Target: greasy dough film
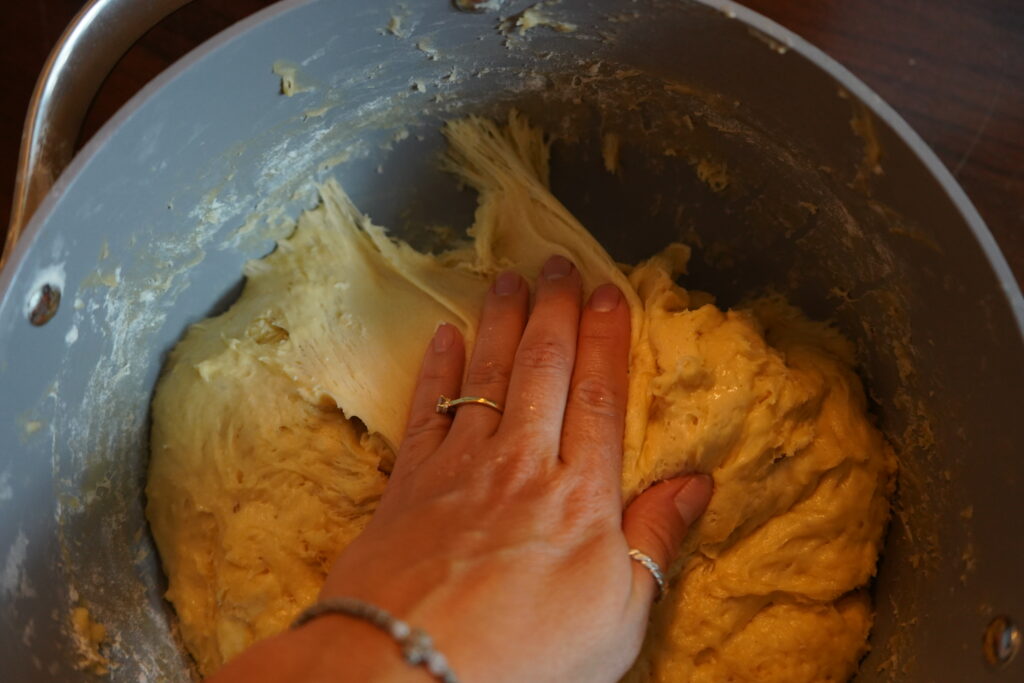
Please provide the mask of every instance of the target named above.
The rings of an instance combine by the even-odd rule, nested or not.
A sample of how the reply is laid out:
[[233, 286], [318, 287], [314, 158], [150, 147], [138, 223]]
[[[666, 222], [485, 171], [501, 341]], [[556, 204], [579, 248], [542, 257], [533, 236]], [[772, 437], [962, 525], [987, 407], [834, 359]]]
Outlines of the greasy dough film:
[[686, 470], [712, 473], [716, 488], [710, 506], [687, 538], [669, 592], [653, 609], [647, 640], [628, 681], [843, 681], [851, 676], [865, 650], [873, 612], [865, 586], [873, 576], [887, 516], [896, 459], [868, 416], [850, 344], [828, 325], [811, 321], [780, 299], [762, 299], [740, 310], [721, 311], [710, 296], [677, 286], [690, 250], [678, 243], [632, 268], [621, 268], [548, 190], [548, 145], [542, 133], [513, 113], [505, 127], [476, 118], [448, 123], [449, 168], [480, 193], [471, 243], [442, 254], [424, 254], [392, 238], [360, 212], [333, 180], [321, 188], [322, 204], [300, 216], [296, 230], [269, 257], [246, 264], [247, 285], [238, 301], [224, 314], [193, 326], [172, 353], [154, 398], [147, 512], [169, 581], [167, 596], [177, 609], [183, 640], [204, 674], [210, 674], [255, 641], [281, 631], [315, 599], [332, 560], [363, 529], [379, 500], [401, 435], [423, 348], [440, 322], [454, 323], [472, 344], [482, 300], [493, 276], [509, 267], [533, 279], [550, 253], [562, 254], [578, 264], [586, 292], [609, 280], [622, 288], [631, 308], [633, 331], [622, 491], [628, 500], [653, 482]]

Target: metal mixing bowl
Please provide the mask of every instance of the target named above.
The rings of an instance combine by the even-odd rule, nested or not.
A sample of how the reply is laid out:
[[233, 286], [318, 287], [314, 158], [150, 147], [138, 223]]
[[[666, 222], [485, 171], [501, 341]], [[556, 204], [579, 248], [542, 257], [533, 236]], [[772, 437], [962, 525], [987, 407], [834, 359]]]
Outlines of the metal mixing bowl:
[[[113, 680], [188, 680], [190, 667], [176, 640], [159, 565], [143, 513], [149, 399], [165, 355], [189, 324], [221, 310], [238, 292], [244, 260], [266, 254], [282, 229], [275, 208], [292, 217], [317, 201], [313, 182], [334, 175], [377, 222], [425, 247], [433, 225], [468, 226], [475, 200], [437, 168], [441, 121], [470, 113], [502, 116], [513, 105], [558, 136], [553, 155], [554, 191], [620, 261], [636, 261], [677, 238], [696, 246], [686, 285], [711, 291], [727, 306], [770, 285], [814, 316], [833, 319], [858, 344], [863, 375], [882, 428], [899, 449], [902, 464], [896, 512], [876, 584], [878, 619], [859, 680], [980, 680], [983, 675], [1020, 680], [1021, 660], [999, 669], [986, 662], [981, 642], [988, 624], [1001, 613], [1024, 618], [1024, 547], [1013, 537], [1014, 522], [1024, 517], [1024, 419], [1024, 300], [984, 224], [950, 175], [904, 121], [858, 80], [815, 48], [768, 20], [726, 1], [572, 0], [540, 8], [576, 30], [502, 30], [499, 20], [528, 6], [514, 0], [498, 13], [463, 13], [442, 0], [391, 4], [340, 0], [286, 0], [209, 41], [138, 94], [77, 156], [36, 210], [0, 277], [0, 652], [6, 680], [74, 680], [69, 612], [81, 604], [108, 628]], [[622, 140], [621, 173], [606, 172], [600, 150], [609, 132]], [[1012, 652], [1012, 631], [1000, 624], [989, 643], [992, 660]], [[295, 67], [299, 93], [282, 95], [280, 75]]]

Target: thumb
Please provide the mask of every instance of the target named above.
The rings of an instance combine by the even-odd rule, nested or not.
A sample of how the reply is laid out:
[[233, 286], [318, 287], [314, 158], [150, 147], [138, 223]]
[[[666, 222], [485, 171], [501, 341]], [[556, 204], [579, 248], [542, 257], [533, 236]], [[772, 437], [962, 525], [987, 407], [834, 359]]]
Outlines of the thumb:
[[[652, 486], [635, 499], [625, 510], [623, 521], [623, 531], [630, 548], [638, 550], [652, 558], [665, 573], [676, 557], [690, 527], [704, 511], [712, 495], [713, 479], [705, 474], [691, 474], [667, 480]], [[636, 594], [653, 597], [658, 596], [658, 587], [649, 570], [636, 561], [634, 571]]]

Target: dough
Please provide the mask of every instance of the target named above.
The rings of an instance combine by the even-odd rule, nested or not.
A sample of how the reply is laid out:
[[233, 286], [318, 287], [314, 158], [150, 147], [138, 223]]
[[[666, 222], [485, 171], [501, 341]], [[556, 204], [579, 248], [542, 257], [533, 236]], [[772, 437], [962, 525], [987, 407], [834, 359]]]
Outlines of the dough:
[[314, 601], [331, 560], [363, 529], [381, 494], [403, 426], [423, 348], [440, 321], [455, 323], [472, 343], [480, 304], [494, 274], [510, 266], [532, 279], [550, 253], [565, 254], [579, 265], [587, 291], [608, 280], [622, 287], [632, 309], [633, 331], [623, 484], [626, 498], [681, 470], [712, 472], [717, 485], [711, 505], [686, 542], [671, 591], [655, 608], [645, 648], [627, 679], [634, 681], [806, 681], [847, 679], [866, 649], [872, 607], [863, 587], [872, 577], [887, 517], [895, 459], [869, 418], [849, 343], [827, 325], [811, 322], [780, 299], [761, 300], [742, 310], [721, 311], [709, 296], [676, 286], [690, 253], [677, 244], [634, 268], [620, 268], [547, 189], [548, 146], [541, 132], [513, 113], [506, 127], [475, 118], [448, 124], [449, 167], [480, 192], [471, 244], [437, 255], [421, 254], [371, 223], [333, 181], [321, 187], [322, 204], [300, 216], [296, 230], [270, 256], [246, 265], [246, 289], [227, 313], [193, 326], [171, 354], [154, 398], [147, 512], [169, 581], [167, 596], [177, 609], [183, 640], [206, 675], [255, 641], [283, 630], [301, 609]]

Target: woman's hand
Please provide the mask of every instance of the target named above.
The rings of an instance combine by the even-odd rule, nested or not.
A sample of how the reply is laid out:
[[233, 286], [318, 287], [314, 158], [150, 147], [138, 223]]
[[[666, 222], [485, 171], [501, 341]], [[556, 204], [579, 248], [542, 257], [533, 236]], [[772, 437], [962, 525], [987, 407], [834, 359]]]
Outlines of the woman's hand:
[[[474, 353], [462, 382], [465, 350], [454, 326], [440, 326], [425, 356], [405, 437], [387, 490], [367, 530], [340, 556], [323, 589], [323, 596], [349, 596], [367, 600], [428, 631], [460, 677], [470, 681], [614, 681], [626, 671], [639, 651], [656, 586], [650, 573], [626, 554], [634, 546], [667, 568], [691, 523], [703, 511], [712, 490], [707, 477], [676, 479], [651, 488], [622, 515], [620, 480], [630, 332], [629, 308], [614, 285], [598, 287], [581, 313], [581, 281], [578, 271], [563, 257], [554, 257], [544, 266], [531, 315], [528, 284], [513, 271], [500, 275], [486, 300]], [[504, 415], [480, 404], [459, 406], [454, 418], [435, 412], [438, 396], [481, 396], [505, 405]]]
[[[667, 569], [688, 529], [708, 504], [712, 486], [709, 476], [685, 476], [657, 484], [635, 500], [623, 514], [620, 486], [630, 333], [629, 306], [613, 284], [597, 288], [581, 311], [581, 278], [573, 264], [557, 255], [545, 263], [530, 313], [528, 284], [513, 271], [500, 274], [486, 299], [477, 341], [463, 382], [465, 352], [462, 338], [453, 326], [441, 325], [426, 352], [407, 428], [388, 487], [368, 527], [341, 555], [328, 576], [321, 597], [348, 596], [369, 602], [428, 632], [462, 681], [615, 681], [627, 670], [639, 651], [657, 587], [649, 571], [628, 557], [629, 548], [638, 548]], [[392, 680], [431, 680], [423, 669], [406, 666], [386, 634], [342, 616], [322, 617], [294, 632], [338, 652], [336, 680], [356, 680], [360, 675]], [[504, 406], [504, 414], [483, 405], [462, 405], [453, 417], [434, 411], [440, 395], [485, 397]], [[342, 665], [369, 657], [381, 659], [362, 668]]]

